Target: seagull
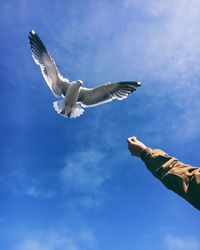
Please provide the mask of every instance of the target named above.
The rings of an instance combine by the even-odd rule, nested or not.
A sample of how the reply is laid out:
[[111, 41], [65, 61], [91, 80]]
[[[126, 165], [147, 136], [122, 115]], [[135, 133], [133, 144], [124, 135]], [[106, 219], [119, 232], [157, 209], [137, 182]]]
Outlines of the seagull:
[[103, 104], [110, 102], [113, 100], [121, 100], [128, 97], [132, 93], [142, 84], [135, 81], [110, 82], [105, 83], [95, 88], [87, 88], [83, 87], [83, 80], [70, 81], [69, 79], [63, 77], [60, 73], [53, 58], [50, 55], [45, 46], [39, 37], [33, 29], [29, 34], [29, 41], [32, 52], [32, 56], [35, 62], [35, 63], [39, 65], [43, 76], [46, 82], [50, 89], [56, 97], [60, 97], [61, 99], [53, 103], [54, 108], [57, 113], [65, 117], [70, 118], [74, 118], [78, 117], [83, 114], [84, 108], [97, 106]]

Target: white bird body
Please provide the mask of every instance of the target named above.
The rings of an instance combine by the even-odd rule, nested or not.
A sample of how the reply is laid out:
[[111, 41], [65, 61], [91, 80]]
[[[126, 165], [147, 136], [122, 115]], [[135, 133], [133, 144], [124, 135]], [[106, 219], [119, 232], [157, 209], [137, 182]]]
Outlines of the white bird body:
[[66, 93], [64, 97], [63, 95], [64, 100], [61, 100], [54, 102], [54, 107], [56, 111], [60, 114], [64, 116], [67, 116], [73, 118], [80, 116], [84, 111], [84, 109], [82, 109], [80, 105], [77, 104], [77, 101], [82, 84], [82, 81], [79, 80], [75, 82], [71, 82], [73, 83], [69, 85]]
[[82, 83], [81, 85], [78, 81], [76, 82], [75, 82], [69, 85], [68, 90], [65, 96], [65, 105], [70, 107], [74, 107], [77, 101], [80, 90]]
[[64, 98], [53, 103], [55, 110], [62, 116], [71, 118], [75, 118], [83, 114], [84, 110], [83, 108], [89, 107], [93, 107], [99, 105], [109, 102], [115, 99], [117, 100], [121, 100], [127, 97], [134, 91], [135, 91], [137, 87], [141, 86], [141, 82], [129, 81], [120, 82], [112, 83], [106, 83], [98, 87], [94, 88], [82, 88], [83, 81], [79, 80], [71, 82], [60, 74], [54, 61], [48, 52], [46, 48], [37, 34], [34, 31], [30, 32], [29, 40], [32, 51], [32, 55], [35, 62], [37, 64], [40, 66], [42, 74], [49, 87], [56, 97], [62, 96], [60, 97]]

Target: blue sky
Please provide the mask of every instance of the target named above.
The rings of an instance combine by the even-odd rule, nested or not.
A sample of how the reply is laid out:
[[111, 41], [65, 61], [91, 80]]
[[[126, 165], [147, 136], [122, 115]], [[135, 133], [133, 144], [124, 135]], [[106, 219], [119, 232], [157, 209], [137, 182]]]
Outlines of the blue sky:
[[[168, 190], [148, 172], [140, 159], [133, 158], [128, 152], [126, 138], [134, 134], [150, 147], [162, 149], [184, 162], [199, 166], [200, 106], [199, 98], [200, 92], [200, 4], [198, 0], [161, 0], [81, 1], [50, 1], [0, 0], [1, 60], [0, 64], [1, 96], [0, 113], [1, 117], [0, 130], [1, 147], [0, 168], [0, 244], [2, 250], [140, 250], [200, 250], [199, 234], [200, 230], [198, 211], [175, 194]], [[61, 74], [70, 79], [82, 79], [89, 88], [108, 81], [134, 80], [143, 82], [142, 87], [126, 100], [86, 110], [82, 117], [75, 119], [66, 119], [57, 115], [52, 106], [54, 98], [32, 58], [28, 42], [28, 32], [33, 29], [38, 33], [56, 62]]]

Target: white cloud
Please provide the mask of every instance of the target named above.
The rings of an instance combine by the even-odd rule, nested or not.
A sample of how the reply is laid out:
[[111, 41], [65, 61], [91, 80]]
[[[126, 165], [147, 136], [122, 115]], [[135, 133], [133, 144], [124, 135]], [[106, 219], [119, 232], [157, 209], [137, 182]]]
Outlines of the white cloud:
[[85, 227], [81, 229], [80, 234], [80, 240], [84, 242], [87, 242], [88, 247], [94, 248], [97, 244], [97, 240], [95, 236], [93, 231], [87, 227]]
[[63, 184], [63, 193], [67, 193], [70, 192], [75, 194], [71, 199], [70, 206], [76, 205], [80, 205], [87, 208], [93, 208], [98, 207], [103, 204], [104, 200], [106, 196], [105, 184], [109, 177], [109, 172], [106, 168], [105, 159], [105, 155], [100, 151], [92, 149], [88, 149], [82, 150], [71, 155], [69, 159], [67, 159], [64, 167], [60, 173], [61, 180]]
[[15, 248], [15, 250], [75, 250], [90, 249], [94, 249], [95, 246], [96, 248], [97, 241], [93, 231], [87, 227], [82, 227], [79, 231], [75, 232], [66, 232], [46, 231], [48, 232], [43, 231], [31, 233], [30, 235], [24, 237], [21, 241]]
[[170, 234], [165, 236], [164, 241], [166, 248], [166, 250], [199, 250], [200, 248], [200, 243], [199, 239], [195, 239], [197, 238], [191, 236], [181, 237]]
[[104, 201], [103, 197], [96, 194], [95, 195], [91, 196], [93, 195], [88, 195], [80, 197], [79, 196], [78, 203], [82, 206], [88, 208], [100, 207]]
[[[74, 241], [72, 240], [59, 235], [55, 234], [53, 239], [45, 239], [45, 240], [41, 238], [37, 239], [29, 239], [25, 240], [18, 245], [16, 249], [17, 250], [77, 250], [79, 249]], [[52, 237], [52, 236], [53, 235], [49, 236]]]
[[125, 8], [135, 7], [136, 8], [141, 8], [142, 5], [142, 10], [145, 11], [149, 12], [151, 14], [156, 16], [162, 14], [165, 10], [166, 12], [167, 6], [168, 8], [170, 3], [171, 4], [174, 2], [171, 0], [169, 0], [167, 4], [166, 5], [166, 1], [160, 0], [153, 0], [146, 2], [148, 1], [142, 0], [125, 0], [123, 1]]
[[48, 250], [48, 247], [47, 247], [43, 245], [39, 242], [35, 240], [28, 240], [20, 244], [17, 248], [17, 249], [22, 250]]
[[35, 198], [50, 198], [55, 195], [55, 190], [50, 189], [45, 186], [44, 180], [40, 179], [37, 175], [37, 177], [33, 176], [28, 173], [28, 168], [24, 166], [26, 164], [22, 163], [18, 164], [16, 169], [7, 173], [3, 178], [0, 178], [0, 182], [5, 192], [10, 192], [17, 196], [23, 196], [21, 195], [29, 196]]
[[103, 164], [104, 155], [102, 152], [93, 150], [94, 149], [88, 150], [86, 150], [78, 152], [73, 155], [72, 154], [69, 161], [68, 159], [66, 165], [63, 169], [61, 173], [61, 177], [64, 182], [68, 188], [68, 189], [84, 193], [96, 193], [103, 184], [108, 177], [108, 173], [105, 168]]
[[130, 42], [127, 43], [130, 54], [138, 54], [134, 49], [135, 34], [140, 43], [137, 49], [141, 50], [142, 54], [140, 54], [141, 58], [139, 58], [138, 63], [142, 63], [143, 71], [150, 73], [150, 78], [153, 79], [166, 81], [177, 80], [176, 84], [186, 85], [187, 86], [192, 83], [185, 82], [196, 74], [199, 75], [200, 51], [199, 45], [200, 41], [199, 27], [200, 19], [200, 2], [197, 0], [185, 1], [187, 0], [179, 1], [177, 0], [173, 1], [155, 0], [147, 2], [145, 1], [128, 1], [133, 7], [138, 6], [140, 10], [142, 10], [146, 12], [151, 14], [152, 11], [161, 14], [160, 18], [153, 19], [153, 17], [149, 23], [136, 24], [134, 23], [128, 27], [125, 39], [132, 42], [133, 48], [130, 47]]

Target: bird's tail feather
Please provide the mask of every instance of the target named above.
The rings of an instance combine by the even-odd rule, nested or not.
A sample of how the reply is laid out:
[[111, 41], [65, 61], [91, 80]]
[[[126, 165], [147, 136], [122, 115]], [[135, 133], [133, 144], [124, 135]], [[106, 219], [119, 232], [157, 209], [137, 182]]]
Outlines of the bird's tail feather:
[[53, 104], [53, 106], [56, 112], [59, 114], [63, 111], [64, 103], [64, 101], [62, 100], [57, 100], [59, 101], [55, 101]]
[[70, 118], [74, 118], [78, 117], [83, 114], [84, 110], [81, 106], [82, 105], [76, 104], [76, 106], [72, 108], [71, 112], [70, 113]]
[[54, 108], [58, 114], [62, 115], [62, 116], [70, 118], [74, 118], [78, 117], [83, 114], [84, 110], [81, 106], [82, 105], [77, 104], [73, 107], [72, 108], [71, 110], [67, 109], [64, 108], [64, 101], [62, 100], [58, 100], [60, 101], [55, 101], [53, 104]]

